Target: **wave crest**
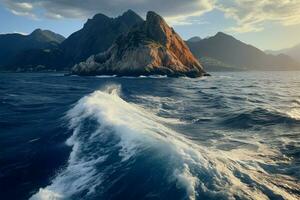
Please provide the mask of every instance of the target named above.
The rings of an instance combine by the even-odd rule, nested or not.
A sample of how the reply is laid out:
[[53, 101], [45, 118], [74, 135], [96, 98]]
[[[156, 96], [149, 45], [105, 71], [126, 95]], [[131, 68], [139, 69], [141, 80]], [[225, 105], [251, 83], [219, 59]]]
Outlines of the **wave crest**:
[[[72, 152], [69, 158], [68, 166], [53, 179], [51, 184], [34, 195], [31, 199], [79, 199], [83, 197], [91, 197], [97, 191], [108, 192], [100, 186], [106, 182], [106, 187], [112, 187], [129, 174], [127, 171], [117, 176], [114, 172], [134, 169], [138, 165], [138, 161], [142, 156], [145, 161], [151, 160], [159, 165], [152, 166], [158, 169], [162, 168], [163, 172], [154, 170], [158, 177], [167, 179], [170, 185], [174, 184], [185, 191], [184, 199], [204, 199], [208, 197], [230, 199], [267, 199], [271, 196], [276, 194], [288, 199], [296, 199], [296, 197], [290, 194], [283, 188], [275, 184], [274, 177], [266, 172], [259, 164], [264, 162], [264, 158], [257, 156], [260, 152], [248, 152], [224, 151], [206, 148], [188, 139], [183, 135], [166, 126], [161, 118], [149, 112], [137, 105], [128, 103], [120, 97], [121, 86], [111, 85], [102, 91], [97, 91], [82, 98], [67, 114], [70, 121], [70, 129], [73, 129], [73, 135], [67, 140], [67, 144], [72, 146]], [[150, 180], [155, 174], [145, 174], [146, 179], [149, 183], [148, 187], [155, 187]], [[118, 188], [120, 194], [123, 188]], [[152, 152], [146, 156], [142, 155]], [[126, 178], [127, 182], [132, 181]]]

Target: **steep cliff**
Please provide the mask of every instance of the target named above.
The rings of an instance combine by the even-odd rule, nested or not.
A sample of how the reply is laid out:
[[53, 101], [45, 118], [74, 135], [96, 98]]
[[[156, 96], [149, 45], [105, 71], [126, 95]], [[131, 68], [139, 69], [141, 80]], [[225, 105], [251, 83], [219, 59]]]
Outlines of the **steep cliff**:
[[110, 47], [117, 37], [128, 32], [135, 24], [141, 23], [144, 21], [141, 17], [131, 10], [129, 10], [120, 16], [115, 18], [111, 18], [103, 14], [99, 14], [95, 15], [92, 19], [90, 19], [85, 23], [83, 28], [76, 32], [70, 35], [61, 45], [61, 49], [64, 53], [64, 59], [68, 62], [65, 64], [72, 66], [77, 63], [85, 60], [91, 55], [106, 51]]
[[147, 15], [146, 21], [132, 28], [127, 35], [120, 36], [108, 51], [90, 57], [84, 62], [78, 64], [73, 67], [72, 71], [74, 74], [85, 75], [93, 75], [110, 74], [135, 76], [144, 75], [151, 75], [155, 74], [173, 76], [181, 76], [198, 77], [204, 75], [205, 73], [199, 61], [195, 58], [179, 35], [170, 27], [167, 24], [162, 17], [153, 12], [148, 12]]

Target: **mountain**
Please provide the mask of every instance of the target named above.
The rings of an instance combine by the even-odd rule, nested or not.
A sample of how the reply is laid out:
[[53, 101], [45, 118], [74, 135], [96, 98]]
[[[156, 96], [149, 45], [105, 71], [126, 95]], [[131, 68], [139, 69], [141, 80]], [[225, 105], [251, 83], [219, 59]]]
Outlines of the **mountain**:
[[[55, 43], [56, 45], [51, 47], [47, 46], [43, 46], [39, 48], [24, 48], [16, 53], [8, 63], [6, 69], [14, 71], [34, 71], [42, 69], [59, 70], [68, 70], [75, 64], [88, 58], [90, 55], [102, 52], [108, 49], [113, 43], [119, 35], [126, 34], [135, 24], [142, 23], [143, 19], [131, 10], [129, 10], [116, 18], [111, 18], [101, 14], [96, 14], [93, 18], [88, 20], [80, 30], [72, 34], [60, 44]], [[51, 34], [47, 31], [43, 31], [43, 37], [50, 39], [50, 38], [54, 38], [54, 34]], [[30, 35], [36, 36], [42, 31], [38, 29]], [[14, 43], [13, 39], [10, 43]], [[61, 41], [61, 37], [59, 41]]]
[[200, 37], [196, 36], [194, 37], [193, 37], [187, 40], [189, 42], [198, 42], [202, 40]]
[[4, 34], [0, 35], [0, 67], [9, 64], [15, 57], [18, 53], [31, 49], [49, 49], [56, 48], [64, 39], [64, 37], [48, 30], [46, 30], [37, 29], [28, 35], [16, 34]]
[[238, 67], [228, 64], [225, 63], [221, 61], [214, 58], [208, 57], [200, 57], [201, 63], [205, 68], [208, 72], [214, 71], [212, 72], [221, 71], [242, 71], [245, 69], [239, 69]]
[[203, 68], [177, 33], [171, 28], [167, 24], [164, 19], [154, 12], [151, 11], [147, 13], [146, 21], [134, 27], [125, 35], [120, 36], [106, 52], [91, 56], [85, 61], [74, 66], [72, 70], [73, 74], [86, 75], [112, 75], [114, 74], [122, 76], [127, 75], [133, 76], [146, 75], [154, 75], [183, 76], [196, 77], [205, 75]]
[[285, 54], [289, 56], [299, 62], [300, 62], [300, 44], [297, 45], [293, 47], [280, 50], [275, 51], [269, 50], [265, 51], [266, 53], [274, 55]]
[[69, 36], [61, 45], [61, 49], [64, 53], [65, 57], [68, 61], [67, 65], [73, 65], [78, 62], [82, 61], [88, 58], [90, 55], [102, 52], [108, 49], [119, 35], [127, 33], [130, 29], [130, 28], [139, 23], [143, 23], [143, 19], [141, 17], [131, 10], [129, 10], [122, 15], [116, 18], [111, 18], [104, 15], [100, 14], [95, 15], [92, 19], [90, 19], [85, 23], [83, 28]]
[[[244, 43], [227, 34], [219, 32], [215, 36], [204, 39], [198, 42], [192, 42], [186, 41], [190, 49], [197, 58], [211, 58], [226, 64], [230, 66], [235, 69], [256, 70], [287, 70], [300, 69], [300, 64], [288, 56], [280, 54], [276, 56], [267, 54], [255, 47]], [[207, 70], [209, 67], [207, 65]]]
[[58, 48], [54, 48], [52, 49], [31, 49], [22, 51], [16, 55], [7, 68], [11, 71], [23, 72], [44, 71], [68, 71], [69, 69], [70, 68], [64, 67], [63, 62], [60, 58], [64, 57], [63, 56], [63, 52]]
[[62, 43], [65, 39], [65, 37], [59, 34], [53, 32], [49, 30], [46, 30], [36, 29], [29, 35], [28, 36], [29, 40], [36, 41], [38, 41], [42, 43], [45, 42], [49, 42]]

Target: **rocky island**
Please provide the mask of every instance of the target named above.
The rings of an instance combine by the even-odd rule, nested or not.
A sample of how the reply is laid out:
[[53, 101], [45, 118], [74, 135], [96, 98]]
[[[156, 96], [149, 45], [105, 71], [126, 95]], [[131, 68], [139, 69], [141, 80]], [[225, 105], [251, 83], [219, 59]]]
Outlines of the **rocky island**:
[[107, 51], [91, 56], [84, 62], [75, 65], [72, 69], [72, 74], [83, 75], [108, 75], [129, 76], [152, 75], [165, 75], [175, 77], [180, 76], [195, 77], [199, 77], [206, 74], [203, 68], [197, 59], [193, 55], [185, 43], [177, 33], [170, 27], [168, 25], [163, 18], [154, 12], [150, 11], [147, 14], [146, 20], [136, 25], [126, 34], [119, 36], [109, 49]]

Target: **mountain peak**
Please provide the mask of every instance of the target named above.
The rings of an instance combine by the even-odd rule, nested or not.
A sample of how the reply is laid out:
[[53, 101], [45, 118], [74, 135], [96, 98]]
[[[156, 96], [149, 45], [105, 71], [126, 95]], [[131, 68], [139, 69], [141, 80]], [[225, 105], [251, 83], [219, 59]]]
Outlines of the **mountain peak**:
[[239, 43], [241, 44], [242, 42], [238, 40], [234, 37], [231, 35], [227, 34], [223, 32], [218, 32], [216, 35], [211, 37], [212, 38], [213, 38], [218, 41], [222, 41], [224, 43], [225, 41], [230, 42]]
[[144, 20], [133, 11], [129, 9], [128, 11], [119, 16], [115, 18], [112, 18], [100, 13], [95, 15], [92, 19], [88, 19], [83, 28], [69, 36], [62, 44], [62, 49], [64, 49], [65, 57], [69, 59], [68, 65], [72, 65], [76, 63], [84, 60], [91, 55], [106, 51], [120, 35], [126, 34], [134, 25], [138, 23], [142, 23]]
[[108, 51], [92, 56], [85, 62], [79, 63], [73, 67], [73, 74], [93, 75], [110, 74], [137, 76], [142, 75], [150, 75], [154, 74], [174, 76], [183, 76], [196, 77], [201, 76], [205, 73], [199, 61], [195, 58], [179, 35], [170, 27], [168, 25], [163, 18], [151, 10], [147, 15], [146, 20], [133, 28], [125, 35], [121, 35], [115, 42]]
[[30, 35], [41, 34], [43, 33], [43, 30], [39, 28], [35, 29]]
[[97, 13], [99, 14], [95, 14], [92, 18], [88, 19], [84, 25], [84, 27], [88, 27], [97, 26], [97, 24], [99, 24], [110, 20], [111, 19], [107, 16], [101, 13]]
[[281, 69], [277, 66], [285, 66], [290, 69], [297, 69], [297, 63], [291, 59], [285, 56], [276, 56], [267, 55], [259, 49], [251, 45], [245, 43], [237, 39], [232, 36], [222, 32], [218, 32], [216, 35], [202, 40], [196, 43], [188, 43], [191, 50], [198, 58], [211, 58], [217, 60], [213, 62], [205, 63], [213, 67], [220, 65], [216, 61], [220, 62], [238, 69], [260, 70], [265, 69]]
[[109, 17], [101, 13], [97, 13], [99, 14], [95, 14], [91, 20], [96, 20], [105, 19], [109, 19]]
[[230, 35], [223, 33], [225, 32], [216, 32], [218, 33], [214, 36], [225, 37], [223, 36], [228, 36]]
[[189, 42], [198, 42], [202, 40], [199, 36], [195, 36], [187, 40]]
[[150, 22], [159, 24], [163, 23], [166, 24], [166, 23], [162, 17], [153, 11], [149, 11], [147, 12], [146, 21], [152, 23]]
[[230, 35], [223, 32], [219, 32], [213, 37], [222, 38], [227, 38], [236, 39], [234, 37]]
[[117, 21], [125, 23], [128, 26], [132, 26], [140, 22], [144, 21], [138, 14], [133, 11], [134, 10], [129, 9], [121, 15], [115, 18], [111, 18], [101, 13], [95, 14], [92, 19], [88, 19], [84, 26], [87, 27], [103, 25], [105, 23], [109, 23], [113, 21]]
[[53, 42], [61, 43], [65, 38], [63, 36], [53, 32], [49, 30], [43, 30], [39, 28], [37, 29], [36, 29], [28, 36], [30, 37], [40, 41], [50, 42], [54, 41]]
[[134, 10], [129, 9], [116, 19], [119, 19], [120, 20], [129, 26], [132, 26], [136, 24], [140, 23], [144, 21], [138, 14], [133, 11]]
[[166, 44], [168, 41], [168, 37], [174, 33], [174, 30], [168, 26], [168, 25], [163, 18], [159, 15], [152, 11], [148, 11], [145, 24], [145, 28], [148, 36], [152, 38], [153, 40], [158, 41], [163, 44]]
[[137, 14], [137, 13], [130, 9], [127, 10], [127, 11], [122, 14], [122, 16], [136, 16]]

